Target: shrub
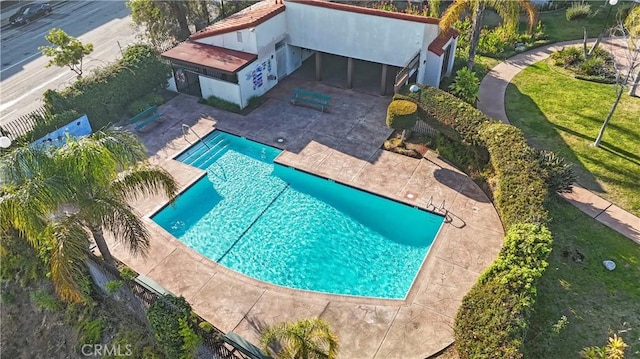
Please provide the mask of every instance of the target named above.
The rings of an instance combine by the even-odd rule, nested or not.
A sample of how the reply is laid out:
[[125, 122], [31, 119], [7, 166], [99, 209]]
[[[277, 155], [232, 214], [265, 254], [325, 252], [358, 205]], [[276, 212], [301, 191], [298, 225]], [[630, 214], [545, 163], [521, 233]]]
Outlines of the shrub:
[[560, 66], [567, 67], [572, 66], [576, 64], [584, 59], [583, 52], [580, 48], [576, 47], [569, 47], [567, 48], [563, 48], [551, 54], [551, 58], [556, 66]]
[[191, 318], [191, 307], [187, 301], [182, 297], [176, 297], [169, 295], [155, 301], [148, 309], [147, 314], [152, 332], [168, 358], [189, 358], [193, 357], [194, 330]]
[[518, 35], [512, 31], [502, 26], [491, 29], [483, 29], [478, 43], [478, 52], [490, 55], [498, 55], [504, 52], [508, 45], [510, 43], [515, 41]]
[[240, 113], [241, 109], [239, 105], [223, 99], [219, 98], [215, 96], [211, 96], [205, 100], [204, 99], [199, 101], [201, 103], [207, 104], [214, 107], [227, 111], [236, 113]]
[[563, 174], [560, 162], [538, 158], [536, 151], [529, 147], [522, 132], [516, 127], [498, 122], [485, 116], [481, 112], [451, 95], [431, 87], [422, 87], [418, 93], [412, 93], [403, 88], [400, 93], [394, 96], [394, 100], [414, 100], [418, 105], [418, 114], [420, 118], [450, 139], [483, 148], [488, 154], [495, 176], [494, 202], [507, 232], [502, 249], [497, 259], [483, 274], [465, 297], [457, 314], [455, 324], [456, 345], [461, 358], [523, 358], [521, 347], [535, 298], [537, 281], [544, 272], [547, 265], [546, 259], [551, 249], [552, 236], [544, 225], [548, 219], [544, 204], [548, 194], [546, 179], [556, 175], [551, 171], [557, 166], [558, 173]]
[[566, 13], [566, 19], [569, 21], [586, 18], [590, 14], [591, 8], [590, 4], [583, 3], [579, 4], [580, 3], [574, 3], [571, 7], [567, 8]]
[[586, 60], [581, 63], [578, 69], [578, 73], [581, 75], [594, 76], [601, 75], [603, 74], [604, 60], [598, 57], [592, 56]]
[[521, 130], [513, 126], [501, 123], [492, 123], [480, 129], [480, 135], [490, 155], [490, 161], [498, 177], [497, 186], [494, 192], [494, 202], [506, 229], [517, 223], [525, 223], [542, 224], [547, 221], [547, 213], [543, 206], [547, 195], [547, 187], [544, 181], [544, 171], [540, 166], [529, 147]]
[[113, 339], [109, 344], [112, 347], [120, 348], [120, 352], [113, 353], [113, 355], [106, 353], [103, 355], [103, 359], [121, 359], [123, 354], [130, 359], [157, 359], [162, 358], [160, 350], [156, 346], [152, 338], [150, 337], [144, 332], [135, 327], [129, 326], [121, 326]]
[[387, 126], [397, 130], [409, 130], [413, 128], [417, 120], [417, 104], [411, 101], [399, 100], [394, 100], [388, 107], [386, 121]]
[[545, 182], [549, 191], [552, 192], [571, 192], [573, 183], [577, 180], [571, 164], [567, 163], [564, 158], [558, 156], [551, 151], [543, 150], [534, 150], [534, 155], [540, 165], [545, 172]]
[[76, 81], [70, 86], [61, 91], [49, 90], [45, 91], [44, 96], [45, 106], [51, 109], [53, 113], [60, 113], [71, 110], [87, 115], [94, 130], [102, 128], [118, 120], [132, 101], [139, 99], [155, 90], [164, 86], [170, 76], [170, 68], [168, 64], [157, 56], [150, 46], [137, 44], [131, 46], [124, 51], [123, 58], [117, 62], [96, 70], [90, 75]]
[[480, 83], [479, 79], [477, 77], [475, 72], [470, 71], [466, 66], [456, 72], [455, 80], [449, 87], [451, 93], [468, 103], [475, 106], [478, 99]]
[[46, 291], [42, 289], [40, 289], [30, 293], [30, 298], [39, 308], [51, 312], [59, 311], [62, 307], [62, 303], [54, 296], [50, 294]]
[[546, 259], [551, 250], [552, 237], [546, 227], [532, 224], [519, 224], [513, 226], [507, 233], [498, 259], [482, 274], [478, 281], [466, 295], [456, 316], [454, 328], [458, 353], [461, 358], [523, 358], [521, 348], [536, 295], [536, 283], [543, 273], [547, 265]]
[[105, 324], [103, 320], [98, 318], [98, 319], [84, 321], [80, 322], [78, 328], [79, 334], [78, 345], [91, 344], [95, 344], [100, 342], [102, 334], [103, 329], [105, 328]]

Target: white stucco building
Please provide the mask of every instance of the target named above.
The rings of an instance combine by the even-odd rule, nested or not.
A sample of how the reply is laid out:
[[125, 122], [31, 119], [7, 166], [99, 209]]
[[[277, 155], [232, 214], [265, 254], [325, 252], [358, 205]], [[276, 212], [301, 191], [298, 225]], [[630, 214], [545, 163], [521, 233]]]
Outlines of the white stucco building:
[[345, 58], [344, 86], [352, 87], [354, 69], [362, 61], [379, 65], [381, 95], [388, 94], [388, 78], [395, 76], [395, 85], [402, 85], [409, 81], [438, 87], [442, 78], [451, 74], [458, 33], [452, 29], [439, 36], [438, 19], [379, 10], [319, 0], [265, 0], [193, 34], [187, 41], [161, 54], [172, 62], [173, 74], [169, 86], [170, 90], [188, 93], [205, 98], [213, 96], [235, 103], [244, 108], [251, 97], [263, 95], [283, 78], [295, 71], [308, 59], [315, 62], [316, 80], [322, 81], [323, 58], [328, 56]]

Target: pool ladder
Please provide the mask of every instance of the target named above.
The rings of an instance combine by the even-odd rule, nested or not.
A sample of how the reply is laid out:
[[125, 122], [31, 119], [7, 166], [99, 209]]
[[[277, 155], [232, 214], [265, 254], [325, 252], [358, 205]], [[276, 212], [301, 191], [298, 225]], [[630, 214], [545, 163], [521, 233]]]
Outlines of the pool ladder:
[[[189, 125], [183, 123], [182, 126], [182, 131], [183, 137], [188, 143], [193, 144], [187, 139], [186, 135], [189, 131], [193, 133], [208, 149], [212, 149], [211, 148], [205, 141], [204, 142], [200, 135], [193, 130]], [[186, 132], [185, 130], [186, 128]]]

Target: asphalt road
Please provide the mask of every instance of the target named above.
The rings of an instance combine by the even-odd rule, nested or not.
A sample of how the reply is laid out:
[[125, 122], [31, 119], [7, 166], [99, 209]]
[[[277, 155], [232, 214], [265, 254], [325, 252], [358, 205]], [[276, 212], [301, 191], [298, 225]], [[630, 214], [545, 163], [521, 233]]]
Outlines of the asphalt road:
[[60, 28], [85, 43], [89, 42], [94, 45], [94, 51], [84, 58], [83, 67], [85, 73], [94, 68], [110, 63], [121, 56], [120, 47], [124, 48], [130, 44], [136, 42], [136, 31], [131, 25], [130, 12], [123, 1], [66, 1], [55, 4], [51, 15], [36, 20], [30, 24], [18, 27], [3, 28], [0, 32], [1, 41], [0, 62], [0, 125], [32, 111], [42, 106], [41, 97], [46, 89], [62, 89], [74, 81], [76, 75], [68, 68], [53, 67], [46, 68], [47, 58], [41, 55], [38, 47], [49, 43], [43, 38], [50, 28]]

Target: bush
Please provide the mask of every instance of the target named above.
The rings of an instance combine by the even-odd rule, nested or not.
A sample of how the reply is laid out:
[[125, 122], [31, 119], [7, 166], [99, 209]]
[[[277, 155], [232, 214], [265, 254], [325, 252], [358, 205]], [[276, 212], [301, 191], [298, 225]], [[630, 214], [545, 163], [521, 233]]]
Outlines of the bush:
[[452, 141], [460, 141], [488, 152], [491, 165], [495, 173], [494, 203], [507, 231], [502, 249], [497, 259], [482, 275], [463, 300], [455, 321], [456, 346], [460, 358], [522, 358], [522, 345], [535, 299], [537, 281], [544, 272], [547, 265], [546, 259], [551, 249], [552, 238], [550, 233], [544, 225], [548, 219], [544, 204], [548, 194], [547, 187], [560, 186], [564, 181], [553, 177], [566, 176], [561, 161], [538, 156], [536, 151], [529, 147], [522, 132], [516, 127], [498, 122], [451, 95], [431, 87], [422, 87], [418, 93], [412, 93], [403, 88], [400, 94], [394, 95], [394, 100], [414, 100], [418, 105], [419, 118], [438, 130]]
[[240, 113], [241, 109], [239, 105], [223, 99], [213, 96], [208, 97], [210, 98], [200, 100], [199, 102], [227, 111], [236, 113]]
[[590, 4], [582, 3], [583, 4], [575, 3], [566, 10], [566, 19], [569, 21], [586, 18], [590, 13], [591, 9]]
[[194, 353], [194, 325], [191, 320], [191, 307], [187, 301], [182, 297], [176, 297], [168, 295], [155, 301], [149, 308], [147, 314], [151, 328], [158, 343], [163, 349], [167, 357], [179, 359], [186, 358], [192, 358]]
[[534, 156], [535, 156], [539, 164], [545, 170], [545, 182], [549, 191], [552, 192], [571, 192], [573, 183], [577, 180], [571, 164], [567, 163], [564, 158], [558, 156], [551, 151], [543, 150], [535, 150]]
[[576, 47], [569, 47], [567, 48], [563, 48], [551, 54], [551, 59], [554, 60], [554, 64], [557, 66], [567, 67], [572, 66], [584, 60], [583, 52], [580, 48]]
[[155, 90], [164, 86], [170, 76], [170, 66], [155, 54], [153, 49], [146, 45], [133, 45], [126, 49], [121, 60], [95, 71], [90, 75], [76, 81], [69, 87], [61, 91], [49, 90], [45, 91], [44, 96], [45, 106], [51, 109], [53, 113], [60, 113], [71, 110], [87, 114], [92, 127], [95, 130], [102, 128], [119, 119], [132, 101], [139, 99]]
[[457, 349], [460, 358], [523, 358], [522, 350], [523, 340], [536, 296], [536, 283], [543, 273], [547, 265], [546, 259], [551, 250], [552, 237], [550, 232], [543, 226], [528, 224], [519, 224], [513, 226], [507, 233], [498, 259], [482, 274], [478, 281], [466, 295], [456, 316], [454, 329]]
[[475, 72], [470, 71], [466, 66], [457, 71], [454, 81], [449, 87], [451, 93], [468, 103], [475, 106], [478, 99], [480, 83], [479, 79], [477, 77]]
[[409, 130], [413, 128], [417, 120], [417, 104], [413, 102], [404, 100], [395, 100], [390, 103], [387, 111], [386, 124], [391, 128], [398, 130]]
[[53, 295], [42, 289], [40, 289], [30, 293], [30, 298], [39, 308], [50, 312], [54, 312], [62, 309], [62, 303]]
[[502, 26], [491, 29], [483, 29], [480, 36], [478, 44], [478, 52], [483, 54], [494, 55], [498, 55], [504, 52], [508, 45], [516, 40], [517, 34]]
[[581, 75], [594, 76], [603, 75], [604, 59], [597, 57], [593, 56], [588, 59], [584, 61], [580, 64], [578, 73]]

